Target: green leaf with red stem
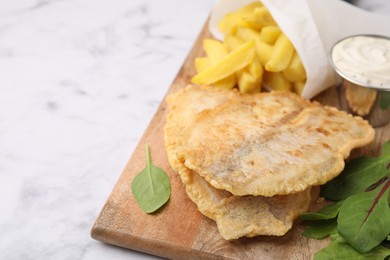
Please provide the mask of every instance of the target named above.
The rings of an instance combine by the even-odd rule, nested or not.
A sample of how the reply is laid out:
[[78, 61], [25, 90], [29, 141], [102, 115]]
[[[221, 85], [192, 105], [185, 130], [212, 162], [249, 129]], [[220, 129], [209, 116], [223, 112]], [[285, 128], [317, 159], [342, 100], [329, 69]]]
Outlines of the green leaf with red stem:
[[390, 255], [390, 249], [384, 247], [380, 245], [376, 247], [368, 253], [364, 254], [361, 254], [353, 248], [341, 237], [337, 234], [332, 235], [332, 240], [331, 244], [327, 247], [316, 253], [313, 260], [327, 260], [332, 259], [355, 260], [382, 260], [386, 258], [386, 257]]
[[338, 217], [338, 232], [352, 247], [361, 253], [366, 253], [381, 243], [390, 234], [390, 211], [388, 199], [390, 187], [390, 178], [387, 178], [383, 184], [371, 191], [353, 195], [346, 199], [340, 209]]
[[390, 140], [383, 144], [382, 155], [379, 157], [362, 157], [356, 158], [348, 162], [342, 173], [337, 177], [321, 187], [321, 193], [326, 199], [333, 200], [341, 200], [358, 193], [366, 191], [371, 186], [386, 176], [389, 176], [389, 171], [388, 167], [390, 162]]

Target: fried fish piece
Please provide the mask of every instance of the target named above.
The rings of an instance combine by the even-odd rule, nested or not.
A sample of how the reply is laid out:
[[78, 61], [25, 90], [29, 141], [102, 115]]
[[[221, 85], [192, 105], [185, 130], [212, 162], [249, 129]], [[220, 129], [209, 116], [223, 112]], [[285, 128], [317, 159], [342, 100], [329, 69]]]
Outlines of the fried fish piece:
[[346, 81], [343, 82], [345, 89], [345, 94], [349, 107], [356, 113], [361, 116], [364, 116], [369, 114], [373, 105], [375, 102], [377, 96], [377, 92], [376, 90], [363, 87], [354, 84]]
[[[310, 187], [323, 184], [337, 176], [344, 167], [344, 160], [353, 148], [363, 146], [371, 142], [374, 137], [374, 130], [366, 121], [359, 117], [354, 117], [335, 108], [323, 106], [318, 103], [308, 101], [290, 92], [277, 91], [269, 93], [261, 93], [249, 95], [235, 95], [212, 109], [206, 109], [194, 115], [191, 123], [186, 125], [186, 130], [182, 133], [185, 141], [177, 151], [176, 156], [186, 167], [195, 171], [209, 183], [216, 188], [226, 190], [237, 196], [249, 195], [264, 196], [284, 195], [304, 191]], [[191, 95], [195, 88], [191, 88], [186, 91], [186, 95]]]
[[294, 220], [302, 213], [308, 210], [311, 198], [310, 193], [310, 188], [302, 192], [289, 195], [280, 195], [271, 197], [255, 196], [235, 196], [224, 190], [219, 190], [213, 187], [195, 172], [187, 168], [177, 160], [175, 169], [176, 168], [180, 176], [186, 180], [185, 188], [189, 197], [197, 206], [199, 211], [206, 216], [216, 221], [217, 227], [222, 237], [227, 240], [237, 239], [241, 237], [252, 237], [260, 235], [277, 236], [281, 236], [285, 234], [291, 229]]
[[261, 235], [272, 235], [279, 236], [283, 235], [292, 227], [293, 221], [298, 215], [308, 210], [310, 200], [310, 189], [292, 195], [282, 196], [277, 196], [269, 198], [260, 196], [234, 196], [229, 192], [217, 189], [212, 186], [195, 172], [187, 168], [179, 158], [178, 153], [183, 147], [187, 137], [185, 133], [189, 131], [188, 127], [194, 119], [197, 113], [211, 109], [224, 103], [234, 96], [239, 94], [235, 91], [217, 91], [214, 89], [207, 90], [196, 87], [190, 86], [168, 97], [167, 100], [170, 106], [170, 111], [167, 117], [167, 122], [164, 129], [165, 144], [169, 161], [173, 169], [177, 171], [185, 185], [186, 191], [189, 197], [197, 206], [200, 212], [206, 216], [216, 221], [218, 229], [224, 239], [230, 240], [245, 236], [250, 237]]
[[[167, 122], [164, 128], [164, 137], [165, 145], [168, 155], [168, 159], [171, 165], [174, 165], [173, 160], [177, 161], [176, 157], [177, 151], [183, 148], [187, 139], [189, 130], [188, 125], [192, 124], [195, 115], [202, 111], [216, 107], [239, 93], [235, 90], [229, 91], [229, 90], [207, 87], [201, 88], [190, 85], [183, 89], [182, 89], [177, 92], [170, 95], [166, 98], [170, 111], [167, 115]], [[184, 183], [186, 183], [185, 175], [181, 176]]]

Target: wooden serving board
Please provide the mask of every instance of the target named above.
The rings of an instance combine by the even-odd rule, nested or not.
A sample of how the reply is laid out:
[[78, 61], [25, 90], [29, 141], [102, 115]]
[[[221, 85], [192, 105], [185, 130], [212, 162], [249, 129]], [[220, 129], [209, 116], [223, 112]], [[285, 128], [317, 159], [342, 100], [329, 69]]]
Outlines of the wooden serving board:
[[[244, 238], [233, 241], [225, 241], [220, 235], [216, 227], [215, 222], [200, 214], [195, 205], [187, 196], [179, 176], [173, 171], [168, 163], [164, 145], [163, 132], [167, 110], [167, 106], [164, 99], [160, 105], [156, 113], [134, 152], [92, 228], [91, 235], [94, 239], [107, 243], [172, 259], [312, 259], [315, 253], [329, 243], [327, 239], [319, 241], [300, 236], [304, 229], [303, 224], [297, 221], [292, 229], [284, 237], [271, 237], [261, 236], [253, 238]], [[168, 203], [155, 214], [146, 214], [138, 207], [131, 193], [130, 185], [133, 177], [145, 168], [145, 144], [150, 144], [152, 162], [166, 171], [170, 178], [172, 190], [171, 197]], [[206, 24], [194, 45], [167, 94], [174, 92], [187, 85], [194, 74], [194, 59], [203, 55], [202, 40], [211, 37]], [[376, 137], [373, 143], [364, 148], [353, 151], [352, 156], [363, 155], [377, 155], [383, 142], [390, 139], [390, 123], [381, 127], [376, 128]], [[315, 99], [322, 103], [338, 107], [344, 110], [348, 110], [343, 94], [343, 88], [330, 88]], [[320, 208], [320, 204], [313, 204], [312, 208]]]

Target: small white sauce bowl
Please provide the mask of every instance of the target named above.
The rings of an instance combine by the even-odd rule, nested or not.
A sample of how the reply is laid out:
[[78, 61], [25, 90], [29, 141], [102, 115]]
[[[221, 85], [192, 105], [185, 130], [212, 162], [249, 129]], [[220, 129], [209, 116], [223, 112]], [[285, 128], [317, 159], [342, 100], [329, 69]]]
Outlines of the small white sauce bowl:
[[[370, 58], [369, 56], [367, 60], [363, 60], [364, 57], [358, 57], [360, 55], [359, 50], [354, 50], [352, 49], [348, 50], [342, 49], [343, 53], [341, 55], [345, 55], [345, 57], [341, 57], [339, 56], [335, 58], [335, 51], [337, 48], [336, 55], [340, 55], [339, 53], [341, 48], [342, 44], [349, 44], [353, 41], [367, 39], [366, 42], [372, 41], [376, 39], [384, 40], [388, 46], [384, 46], [385, 50], [379, 50], [384, 52], [379, 54], [377, 58], [387, 58], [385, 66], [388, 66], [390, 69], [390, 37], [383, 36], [379, 35], [363, 34], [349, 36], [338, 41], [332, 46], [330, 53], [330, 60], [333, 67], [336, 72], [340, 76], [345, 80], [356, 85], [363, 87], [375, 89], [381, 91], [390, 91], [390, 82], [380, 82], [380, 79], [377, 78], [372, 80], [363, 80], [361, 79], [363, 76], [353, 77], [351, 73], [360, 73], [364, 75], [368, 72], [372, 72], [375, 77], [376, 73], [375, 68], [373, 69], [368, 67], [370, 64]], [[347, 68], [345, 64], [349, 65], [355, 61], [358, 62], [363, 62], [362, 69], [358, 66]], [[359, 48], [367, 50], [370, 45], [366, 43], [364, 47], [358, 46]], [[370, 50], [371, 52], [371, 56], [375, 56], [378, 52], [375, 53], [375, 48]], [[372, 62], [372, 66], [375, 66], [374, 62]], [[363, 66], [366, 66], [366, 70], [364, 70]], [[347, 58], [341, 61], [341, 59], [347, 57]], [[355, 58], [360, 60], [351, 60]], [[364, 56], [368, 56], [370, 55], [361, 55]], [[351, 55], [348, 58], [347, 55]], [[352, 57], [354, 54], [356, 57]], [[340, 60], [334, 60], [339, 58]], [[372, 85], [371, 81], [374, 82]], [[345, 45], [349, 47], [351, 46]], [[351, 62], [348, 64], [346, 63]], [[390, 72], [389, 75], [390, 78]]]
[[[378, 35], [360, 34], [346, 37], [336, 42], [333, 46], [330, 52], [330, 62], [336, 72], [342, 79], [341, 87], [345, 90], [341, 98], [344, 102], [348, 103], [349, 108], [355, 113], [366, 118], [374, 127], [380, 127], [390, 123], [390, 107], [383, 109], [381, 107], [381, 99], [385, 96], [390, 96], [390, 72], [388, 73], [390, 66], [390, 59], [385, 59], [390, 57], [390, 46], [387, 42], [388, 40], [390, 44], [390, 37]], [[360, 59], [364, 61], [362, 66], [351, 69], [345, 66], [350, 62], [356, 64], [354, 59], [362, 54], [356, 49], [350, 49], [344, 53], [344, 57], [339, 56], [340, 53], [334, 53], [335, 48], [338, 44], [339, 52], [341, 44], [348, 43], [349, 40], [356, 40], [355, 37], [386, 40], [384, 48], [379, 51], [368, 52], [368, 54]], [[371, 95], [366, 96], [363, 102], [371, 105], [362, 113], [358, 112], [361, 107], [356, 108], [352, 105], [347, 92], [355, 91], [353, 85], [360, 87], [366, 88], [370, 94], [376, 93], [373, 100]], [[376, 58], [383, 58], [384, 70], [378, 70], [381, 72], [385, 71], [385, 73], [372, 80], [375, 83], [371, 85], [369, 80], [363, 76], [377, 76], [377, 73], [379, 66], [371, 65], [371, 57], [377, 54]], [[370, 44], [366, 44], [365, 48], [370, 48], [372, 41]], [[348, 58], [344, 63], [339, 61], [345, 58]], [[334, 56], [341, 59], [337, 61], [334, 60]], [[352, 73], [357, 73], [353, 78]], [[367, 68], [367, 70], [361, 70], [361, 68]], [[348, 45], [343, 50], [348, 49]], [[339, 67], [337, 63], [341, 64]], [[356, 57], [353, 57], [354, 53]]]

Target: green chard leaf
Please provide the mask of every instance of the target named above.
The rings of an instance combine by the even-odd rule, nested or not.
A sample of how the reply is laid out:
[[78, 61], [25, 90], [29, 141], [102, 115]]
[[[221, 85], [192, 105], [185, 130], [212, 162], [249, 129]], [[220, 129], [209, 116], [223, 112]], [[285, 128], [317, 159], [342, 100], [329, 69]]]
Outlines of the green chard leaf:
[[389, 158], [390, 154], [390, 140], [386, 142], [385, 142], [382, 149], [382, 155], [387, 155]]
[[301, 220], [310, 221], [322, 220], [326, 220], [336, 218], [336, 217], [343, 202], [344, 201], [340, 201], [324, 206], [320, 211], [316, 212], [308, 212], [304, 213], [299, 216]]
[[351, 247], [339, 234], [332, 235], [332, 241], [329, 246], [321, 250], [314, 255], [314, 260], [327, 260], [331, 259], [338, 260], [336, 259], [351, 260], [382, 260], [386, 258], [386, 257], [390, 255], [390, 250], [380, 245], [376, 247], [368, 253], [362, 254], [357, 251], [352, 247]]
[[390, 104], [390, 92], [381, 91], [380, 93], [379, 91], [379, 105], [382, 110], [384, 110], [388, 108], [389, 108]]
[[348, 162], [343, 172], [337, 177], [321, 187], [321, 193], [326, 199], [333, 200], [342, 200], [352, 195], [365, 191], [374, 184], [385, 177], [389, 174], [389, 169], [387, 168], [390, 162], [390, 141], [387, 141], [383, 147], [382, 156], [378, 157], [362, 157], [356, 158]]
[[339, 201], [325, 206], [318, 212], [310, 212], [304, 213], [299, 216], [301, 220], [307, 221], [308, 228], [301, 234], [304, 236], [310, 238], [318, 239], [322, 239], [336, 232], [337, 232], [337, 220], [336, 218], [343, 201]]
[[131, 184], [132, 193], [140, 207], [147, 213], [153, 213], [165, 204], [169, 200], [171, 192], [171, 188], [168, 175], [161, 169], [157, 167], [152, 163], [148, 146], [146, 146], [146, 159], [147, 163], [145, 169], [138, 174], [133, 180]]
[[320, 240], [331, 235], [335, 233], [337, 233], [337, 221], [334, 217], [334, 219], [330, 219], [326, 220], [309, 222], [308, 225], [310, 226], [301, 234], [306, 237], [315, 239]]
[[371, 191], [353, 195], [346, 199], [340, 209], [338, 217], [338, 232], [351, 246], [361, 253], [366, 253], [381, 243], [390, 234], [390, 211], [388, 199], [390, 188], [390, 178], [388, 178], [382, 185]]
[[374, 259], [383, 259], [390, 260], [390, 249], [389, 245], [390, 235], [390, 140], [383, 145], [382, 156], [377, 158], [362, 157], [350, 161], [342, 174], [331, 182], [322, 187], [322, 194], [325, 198], [333, 200], [342, 200], [325, 207], [319, 211], [314, 213], [306, 213], [299, 216], [304, 220], [308, 220], [309, 227], [302, 235], [312, 238], [321, 239], [330, 235], [332, 241], [330, 245], [317, 253], [314, 258], [316, 260], [341, 259], [345, 260]]

